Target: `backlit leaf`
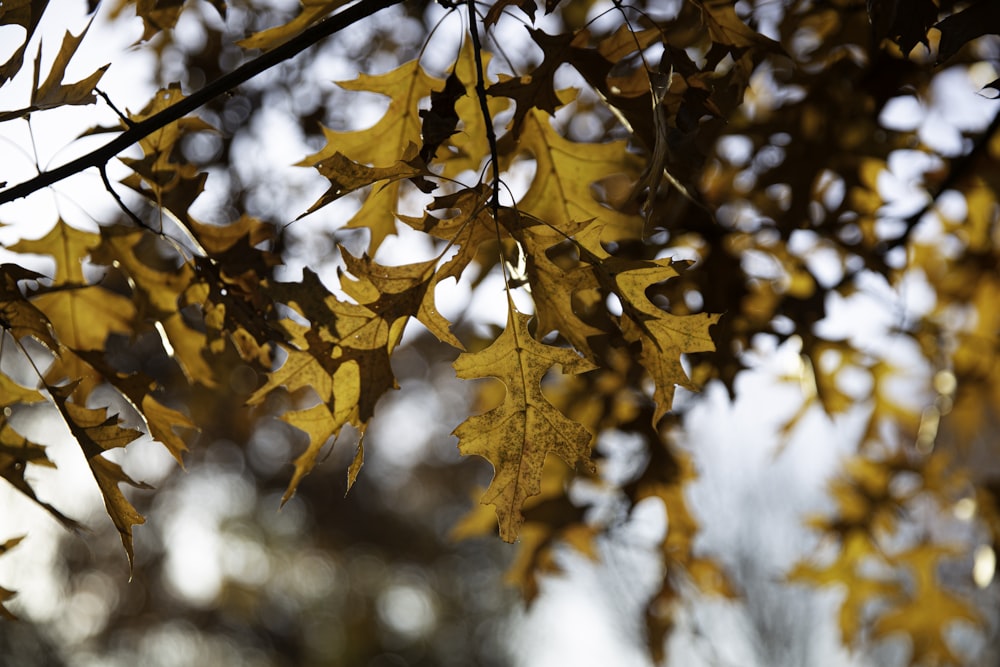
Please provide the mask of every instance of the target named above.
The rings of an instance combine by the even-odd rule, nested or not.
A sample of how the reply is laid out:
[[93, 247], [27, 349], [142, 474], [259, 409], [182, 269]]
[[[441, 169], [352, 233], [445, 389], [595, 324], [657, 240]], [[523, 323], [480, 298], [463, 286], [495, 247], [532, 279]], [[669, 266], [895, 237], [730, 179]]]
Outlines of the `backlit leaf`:
[[503, 333], [485, 350], [460, 355], [454, 363], [457, 375], [464, 379], [495, 377], [504, 382], [507, 392], [502, 404], [487, 413], [471, 417], [456, 428], [454, 433], [459, 439], [459, 448], [464, 455], [475, 454], [489, 460], [494, 467], [494, 478], [481, 502], [495, 505], [500, 527], [500, 537], [513, 543], [524, 520], [521, 510], [527, 498], [540, 493], [543, 464], [548, 453], [555, 453], [571, 466], [588, 466], [592, 435], [581, 425], [570, 420], [551, 405], [541, 391], [542, 378], [554, 364], [560, 364], [565, 373], [581, 373], [594, 367], [571, 350], [544, 345], [534, 340], [527, 329], [529, 317], [515, 311], [511, 305], [508, 324]]

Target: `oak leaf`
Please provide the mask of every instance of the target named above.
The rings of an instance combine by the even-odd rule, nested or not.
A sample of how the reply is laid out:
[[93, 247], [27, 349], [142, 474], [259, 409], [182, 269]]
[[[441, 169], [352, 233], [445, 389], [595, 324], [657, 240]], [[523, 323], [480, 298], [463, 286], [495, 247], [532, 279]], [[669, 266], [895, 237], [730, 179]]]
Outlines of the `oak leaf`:
[[[344, 132], [323, 128], [327, 146], [298, 164], [304, 166], [316, 166], [339, 152], [355, 163], [383, 167], [395, 165], [410, 145], [419, 145], [421, 141], [420, 101], [442, 85], [442, 81], [427, 74], [415, 59], [382, 75], [360, 75], [356, 80], [337, 82], [344, 89], [369, 92], [386, 96], [391, 100], [384, 116], [369, 129]], [[346, 224], [347, 228], [369, 229], [371, 234], [369, 251], [374, 253], [388, 235], [395, 233], [395, 223], [392, 213], [396, 210], [401, 184], [394, 180], [383, 187], [373, 188], [366, 196], [361, 207]]]
[[521, 511], [526, 499], [540, 492], [543, 466], [547, 455], [554, 452], [571, 466], [590, 466], [591, 433], [556, 410], [541, 392], [541, 380], [553, 365], [561, 364], [563, 372], [574, 374], [592, 370], [594, 366], [571, 350], [542, 344], [535, 340], [528, 331], [529, 316], [517, 312], [510, 304], [507, 327], [490, 346], [480, 351], [462, 353], [453, 364], [458, 377], [465, 379], [496, 377], [505, 384], [506, 395], [501, 405], [484, 414], [470, 417], [454, 430], [462, 455], [474, 454], [489, 460], [494, 468], [494, 478], [481, 502], [495, 506], [502, 540], [514, 542], [524, 518]]
[[[382, 266], [365, 256], [358, 259], [341, 249], [351, 277], [341, 273], [342, 290], [356, 302], [341, 301], [327, 290], [316, 274], [307, 269], [300, 283], [272, 283], [270, 287], [274, 296], [312, 324], [305, 325], [287, 318], [281, 323], [290, 339], [283, 347], [287, 356], [282, 365], [270, 373], [266, 382], [248, 400], [255, 405], [280, 386], [293, 393], [309, 388], [319, 400], [310, 407], [288, 412], [281, 419], [307, 433], [309, 440], [307, 448], [295, 461], [295, 472], [283, 498], [290, 498], [301, 479], [314, 467], [324, 446], [338, 435], [344, 424], [352, 424], [363, 435], [380, 396], [398, 386], [390, 364], [391, 354], [399, 344], [408, 320], [415, 316], [440, 339], [461, 349], [461, 343], [449, 330], [447, 321], [435, 310], [433, 299], [437, 260], [402, 266]], [[353, 483], [364, 452], [360, 447], [349, 472], [349, 482]]]
[[0, 85], [4, 84], [22, 68], [25, 48], [31, 39], [48, 4], [48, 0], [31, 0], [12, 3], [7, 1], [0, 9], [0, 25], [16, 25], [24, 28], [26, 32], [21, 43], [14, 51], [7, 61], [0, 65]]
[[544, 54], [543, 61], [529, 74], [514, 78], [507, 78], [490, 86], [487, 90], [488, 94], [494, 96], [504, 96], [515, 100], [516, 108], [509, 128], [515, 137], [519, 136], [528, 112], [533, 109], [538, 109], [552, 116], [565, 102], [556, 91], [554, 81], [555, 73], [564, 62], [564, 51], [574, 39], [574, 34], [550, 35], [541, 30], [529, 29], [529, 33]]
[[145, 523], [145, 519], [126, 498], [119, 487], [119, 483], [126, 483], [137, 488], [147, 489], [153, 488], [144, 483], [135, 481], [124, 472], [120, 465], [105, 458], [103, 452], [110, 449], [124, 447], [143, 434], [138, 430], [123, 428], [117, 415], [108, 416], [106, 408], [93, 409], [84, 407], [68, 400], [76, 387], [75, 383], [58, 386], [46, 385], [49, 394], [84, 454], [104, 500], [107, 511], [118, 531], [131, 567], [133, 563], [132, 525]]
[[638, 159], [628, 152], [624, 141], [594, 144], [574, 142], [564, 138], [554, 129], [546, 115], [537, 109], [531, 109], [525, 118], [520, 139], [514, 148], [509, 145], [513, 138], [508, 133], [501, 141], [501, 150], [511, 157], [527, 151], [536, 161], [535, 175], [526, 193], [517, 204], [518, 210], [531, 215], [564, 234], [574, 234], [580, 222], [595, 221], [588, 233], [594, 238], [585, 244], [592, 247], [602, 240], [608, 241], [640, 237], [642, 229], [642, 218], [605, 206], [595, 198], [592, 186], [613, 174], [623, 174], [634, 180], [639, 171]]
[[712, 351], [716, 348], [708, 331], [721, 317], [714, 314], [674, 315], [657, 307], [646, 295], [646, 289], [656, 283], [671, 279], [679, 275], [671, 260], [634, 261], [611, 257], [602, 262], [601, 269], [610, 273], [623, 307], [622, 330], [627, 340], [641, 343], [640, 361], [655, 382], [654, 400], [657, 405], [653, 418], [654, 425], [671, 409], [676, 385], [697, 392], [697, 387], [688, 377], [681, 363], [681, 354]]
[[301, 8], [299, 14], [290, 20], [279, 25], [256, 33], [237, 42], [237, 44], [245, 49], [257, 49], [268, 50], [286, 42], [319, 21], [334, 10], [345, 4], [345, 0], [300, 0]]
[[39, 85], [39, 78], [41, 62], [41, 43], [36, 58], [32, 91], [29, 106], [21, 109], [0, 113], [0, 122], [20, 117], [35, 111], [50, 109], [67, 105], [88, 105], [95, 101], [94, 89], [109, 66], [105, 65], [82, 80], [69, 84], [62, 83], [69, 62], [89, 29], [89, 23], [77, 37], [68, 32], [64, 36], [63, 41], [49, 72], [45, 80]]
[[[75, 530], [80, 528], [79, 524], [66, 516], [54, 507], [38, 498], [26, 475], [29, 465], [54, 468], [55, 464], [49, 459], [43, 446], [26, 439], [11, 426], [6, 416], [0, 416], [0, 476], [25, 496], [45, 510], [66, 527]], [[28, 397], [31, 402], [45, 399], [38, 392], [34, 392], [35, 396]], [[4, 403], [4, 410], [9, 409], [9, 403]]]

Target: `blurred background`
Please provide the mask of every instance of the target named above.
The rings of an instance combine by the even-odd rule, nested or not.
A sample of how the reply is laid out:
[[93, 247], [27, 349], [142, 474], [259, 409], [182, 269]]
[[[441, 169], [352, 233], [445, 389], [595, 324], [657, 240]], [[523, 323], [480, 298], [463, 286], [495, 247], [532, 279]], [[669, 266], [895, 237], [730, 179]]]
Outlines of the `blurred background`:
[[[131, 476], [157, 488], [129, 494], [147, 522], [136, 528], [133, 573], [75, 444], [50, 408], [25, 408], [10, 417], [21, 433], [47, 445], [58, 469], [35, 471], [39, 495], [89, 528], [74, 535], [8, 488], [0, 488], [0, 540], [27, 533], [23, 542], [0, 560], [0, 585], [19, 591], [11, 606], [22, 622], [0, 622], [0, 663], [13, 666], [219, 665], [284, 666], [509, 665], [651, 666], [642, 611], [665, 577], [659, 549], [668, 520], [653, 501], [623, 508], [622, 499], [582, 481], [569, 489], [580, 515], [604, 527], [591, 554], [555, 545], [532, 604], [522, 602], [517, 548], [492, 535], [456, 540], [453, 529], [474, 507], [492, 472], [485, 460], [460, 458], [451, 430], [476, 408], [472, 390], [453, 374], [454, 353], [414, 324], [392, 362], [401, 389], [382, 399], [365, 440], [366, 464], [347, 496], [346, 471], [357, 442], [348, 432], [278, 510], [304, 435], [276, 418], [286, 407], [278, 398], [250, 409], [244, 405], [259, 378], [236, 358], [219, 359], [230, 382], [225, 392], [192, 386], [184, 398], [203, 430], [194, 437], [182, 471], [163, 448], [149, 441], [132, 444], [120, 461]], [[720, 561], [737, 596], [731, 598], [691, 593], [678, 603], [667, 651], [669, 665], [903, 665], [907, 648], [893, 641], [849, 649], [842, 644], [836, 616], [842, 591], [790, 584], [785, 576], [794, 563], [823, 546], [804, 518], [834, 508], [826, 489], [869, 425], [863, 409], [831, 416], [819, 405], [808, 406], [796, 378], [803, 376], [802, 341], [795, 336], [756, 337], [732, 386], [713, 380], [698, 397], [678, 389], [684, 427], [675, 438], [699, 476], [685, 488], [692, 513], [701, 526], [695, 549]], [[182, 146], [186, 158], [210, 175], [192, 214], [222, 224], [245, 212], [275, 225], [285, 265], [274, 268], [278, 280], [299, 280], [305, 266], [334, 282], [339, 262], [337, 243], [360, 255], [365, 237], [339, 224], [359, 203], [349, 198], [292, 224], [328, 186], [314, 171], [291, 166], [326, 145], [321, 126], [352, 129], [369, 125], [388, 102], [376, 95], [344, 91], [332, 83], [390, 69], [421, 54], [426, 34], [438, 26], [421, 63], [441, 76], [457, 53], [463, 20], [434, 3], [407, 3], [377, 15], [213, 101], [199, 115], [221, 131], [190, 135]], [[239, 65], [247, 56], [233, 41], [286, 20], [298, 11], [297, 2], [232, 1], [223, 20], [212, 2], [188, 2], [173, 32], [156, 35], [153, 49], [135, 47], [145, 29], [130, 5], [101, 4], [68, 78], [113, 61], [101, 86], [118, 107], [138, 111], [160, 86], [177, 81], [190, 92]], [[892, 323], [928, 312], [927, 285], [894, 290], [874, 279], [868, 290], [827, 310], [819, 323], [832, 338], [841, 330], [926, 375], [919, 353], [888, 338]], [[986, 128], [998, 109], [965, 75], [943, 73], [924, 109], [896, 105], [880, 122], [905, 128], [946, 155], [956, 137]], [[101, 105], [36, 115], [29, 129], [0, 127], [8, 172], [25, 174], [98, 146], [102, 135], [71, 141], [88, 127], [115, 124], [114, 113]], [[39, 237], [57, 215], [83, 229], [121, 219], [95, 174], [82, 174], [52, 194], [5, 207], [0, 242]], [[440, 287], [438, 305], [463, 340], [493, 336], [506, 319], [502, 285], [494, 276]], [[620, 435], [597, 442], [603, 474], [622, 487], [650, 462], [644, 444]], [[120, 366], [145, 370], [169, 386], [183, 383], [152, 337], [114, 342]], [[82, 2], [46, 17], [40, 32], [44, 53], [87, 23], [88, 4]], [[997, 664], [997, 621], [990, 616], [978, 632], [956, 629], [956, 641], [981, 664]], [[537, 24], [552, 33], [602, 16], [611, 3], [571, 2]], [[382, 264], [432, 257], [423, 236], [402, 231], [383, 245]], [[523, 30], [502, 32], [499, 48], [515, 67], [538, 60], [539, 51]], [[740, 2], [740, 11], [777, 39], [781, 2]], [[908, 166], [902, 164], [879, 187], [883, 198], [907, 211]], [[581, 112], [578, 118], [557, 117], [570, 136], [584, 139], [604, 131], [603, 118]], [[977, 524], [961, 515], [939, 528], [965, 544], [977, 542]], [[0, 93], [0, 109], [16, 108], [28, 85], [24, 73]], [[980, 609], [997, 609], [991, 576], [986, 586], [965, 588]], [[965, 584], [976, 561], [970, 550], [944, 576]], [[661, 1], [646, 8], [669, 16], [681, 3]], [[813, 272], [836, 271], [837, 257], [816, 260]], [[737, 163], [744, 146], [737, 139], [721, 151]], [[902, 403], [919, 399], [904, 380], [897, 395]], [[528, 180], [514, 171], [506, 178], [516, 193]], [[13, 374], [19, 362], [4, 354], [0, 361]], [[0, 59], [7, 33], [0, 27]]]

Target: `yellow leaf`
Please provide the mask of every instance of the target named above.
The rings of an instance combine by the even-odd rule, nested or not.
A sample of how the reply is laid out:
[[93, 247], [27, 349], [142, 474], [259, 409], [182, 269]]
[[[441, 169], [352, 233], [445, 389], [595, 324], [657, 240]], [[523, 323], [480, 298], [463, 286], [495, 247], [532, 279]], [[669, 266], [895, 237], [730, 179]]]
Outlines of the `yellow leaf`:
[[358, 443], [355, 455], [348, 469], [347, 489], [348, 493], [355, 483], [362, 467], [364, 462], [364, 439], [363, 434]]
[[[17, 595], [15, 592], [0, 586], [0, 619], [17, 620], [17, 617], [4, 604]], [[16, 546], [23, 540], [24, 536], [10, 538], [0, 545], [0, 557], [8, 551]]]
[[[52, 383], [65, 379], [71, 381], [82, 380], [82, 388], [84, 398], [102, 379], [102, 375], [73, 352], [82, 351], [102, 350], [109, 336], [113, 333], [128, 334], [133, 332], [135, 309], [131, 300], [97, 285], [75, 288], [69, 288], [43, 293], [33, 297], [32, 303], [47, 316], [59, 340], [65, 347], [47, 371], [45, 377], [47, 382]], [[94, 317], [93, 313], [101, 313], [101, 317]]]
[[639, 171], [637, 158], [626, 150], [626, 142], [622, 141], [594, 144], [572, 142], [559, 135], [552, 127], [545, 113], [533, 108], [525, 117], [522, 133], [516, 151], [511, 151], [511, 157], [524, 152], [530, 153], [536, 163], [535, 175], [528, 190], [518, 203], [517, 208], [566, 234], [575, 233], [575, 227], [582, 222], [595, 221], [593, 233], [598, 237], [584, 245], [593, 250], [598, 248], [596, 242], [640, 237], [642, 230], [642, 218], [606, 207], [595, 199], [592, 188], [594, 184], [614, 174], [625, 174], [634, 181]]
[[554, 364], [561, 364], [564, 372], [573, 374], [591, 370], [594, 366], [570, 350], [544, 345], [532, 339], [527, 327], [529, 317], [515, 311], [510, 305], [507, 328], [488, 348], [474, 353], [462, 353], [454, 363], [458, 377], [465, 379], [497, 377], [505, 384], [507, 392], [503, 404], [484, 414], [470, 417], [455, 429], [462, 455], [476, 454], [490, 461], [495, 469], [494, 479], [481, 502], [495, 505], [502, 539], [513, 542], [524, 519], [521, 511], [526, 499], [539, 493], [544, 461], [549, 452], [557, 454], [570, 466], [589, 465], [591, 434], [581, 425], [570, 420], [552, 406], [541, 392], [541, 379]]
[[[478, 172], [482, 167], [484, 157], [490, 154], [486, 130], [486, 122], [471, 83], [475, 81], [477, 75], [472, 40], [466, 37], [463, 41], [462, 50], [454, 66], [454, 70], [459, 80], [467, 83], [467, 93], [458, 99], [455, 104], [455, 110], [460, 120], [459, 131], [450, 137], [446, 143], [451, 150], [438, 152], [435, 162], [443, 165], [442, 176], [455, 178], [465, 171]], [[491, 118], [495, 118], [509, 107], [509, 103], [506, 99], [490, 97], [487, 102]], [[481, 53], [483, 71], [487, 73], [491, 58], [485, 51]]]
[[874, 635], [879, 638], [896, 633], [903, 633], [910, 637], [913, 651], [912, 658], [914, 664], [958, 665], [965, 664], [953, 655], [946, 640], [945, 632], [953, 621], [963, 621], [979, 627], [982, 623], [982, 618], [971, 603], [947, 592], [937, 580], [936, 572], [940, 560], [945, 557], [962, 555], [958, 550], [941, 545], [921, 544], [893, 557], [893, 561], [907, 567], [913, 575], [913, 588], [909, 600], [880, 616], [874, 627]]
[[[399, 219], [415, 229], [446, 241], [459, 248], [456, 254], [438, 270], [438, 281], [451, 277], [458, 279], [467, 265], [475, 258], [481, 245], [497, 238], [496, 225], [488, 210], [488, 203], [493, 191], [484, 184], [479, 184], [472, 188], [463, 189], [451, 194], [435, 197], [434, 202], [427, 207], [427, 212], [423, 218], [400, 215]], [[449, 217], [436, 217], [431, 211], [446, 211], [453, 214]]]
[[22, 239], [7, 248], [14, 252], [47, 255], [55, 258], [55, 274], [53, 278], [54, 285], [61, 285], [67, 283], [81, 284], [85, 282], [83, 272], [83, 260], [88, 257], [91, 250], [99, 244], [101, 239], [98, 234], [77, 229], [69, 225], [60, 218], [45, 236], [35, 240]]
[[[36, 58], [32, 93], [29, 107], [7, 112], [0, 112], [0, 122], [23, 116], [34, 111], [50, 109], [66, 105], [88, 105], [95, 101], [94, 89], [109, 66], [105, 65], [80, 81], [70, 84], [62, 84], [69, 61], [76, 52], [89, 27], [89, 23], [77, 37], [67, 32], [45, 81], [38, 85], [41, 61], [41, 42]], [[15, 58], [24, 55], [22, 50]]]
[[195, 430], [195, 426], [185, 414], [165, 406], [150, 394], [146, 394], [141, 401], [141, 414], [149, 430], [150, 436], [164, 445], [182, 468], [184, 467], [183, 454], [189, 450], [186, 443], [176, 432], [176, 428]]
[[[391, 324], [399, 319], [414, 316], [433, 334], [441, 341], [464, 351], [462, 344], [450, 331], [450, 323], [437, 311], [434, 301], [434, 291], [439, 277], [435, 270], [437, 259], [401, 266], [386, 266], [376, 263], [367, 256], [356, 258], [341, 247], [341, 254], [350, 273], [360, 279], [356, 282], [348, 280], [345, 276], [341, 276], [342, 289]], [[373, 288], [376, 298], [364, 298], [356, 291], [362, 281]]]
[[47, 457], [44, 446], [31, 442], [14, 430], [5, 416], [0, 416], [0, 477], [24, 495], [51, 514], [55, 519], [71, 530], [76, 530], [81, 527], [78, 523], [67, 517], [51, 505], [40, 500], [29, 482], [30, 474], [26, 475], [30, 465], [52, 468], [56, 465]]
[[[314, 164], [317, 170], [330, 181], [331, 185], [327, 192], [299, 217], [303, 217], [334, 201], [361, 188], [383, 181], [387, 181], [385, 187], [399, 180], [430, 174], [426, 169], [409, 163], [416, 158], [416, 146], [410, 143], [402, 158], [389, 167], [371, 167], [358, 163], [339, 152]], [[386, 213], [392, 213], [394, 209], [389, 209]]]
[[345, 0], [301, 0], [301, 12], [289, 21], [268, 29], [256, 33], [236, 43], [245, 49], [261, 49], [266, 51], [286, 42], [320, 20], [328, 14], [345, 4]]
[[658, 308], [645, 295], [646, 289], [655, 283], [670, 279], [679, 275], [669, 259], [639, 262], [608, 257], [601, 265], [612, 276], [623, 305], [622, 329], [627, 341], [641, 341], [640, 360], [655, 382], [654, 399], [657, 405], [653, 420], [655, 425], [671, 408], [676, 384], [696, 392], [697, 388], [689, 379], [681, 363], [680, 355], [690, 353], [712, 351], [716, 348], [707, 330], [719, 320], [719, 315], [701, 314], [677, 316]]
[[[421, 143], [421, 119], [419, 115], [419, 102], [431, 92], [442, 87], [443, 81], [426, 74], [418, 61], [414, 60], [384, 74], [374, 75], [361, 74], [358, 79], [338, 84], [345, 89], [380, 94], [391, 99], [386, 113], [375, 125], [365, 130], [341, 132], [323, 128], [328, 146], [299, 163], [306, 166], [316, 165], [340, 152], [355, 163], [386, 167], [396, 164], [411, 143], [415, 146]], [[371, 229], [369, 252], [374, 253], [388, 235], [396, 233], [393, 213], [397, 208], [401, 183], [395, 180], [382, 187], [372, 188], [364, 200], [360, 209], [345, 225], [350, 228]]]
[[54, 352], [59, 351], [59, 345], [54, 336], [50, 322], [40, 310], [24, 297], [18, 285], [19, 280], [36, 280], [45, 276], [12, 264], [2, 264], [0, 268], [0, 326], [18, 340], [30, 335]]

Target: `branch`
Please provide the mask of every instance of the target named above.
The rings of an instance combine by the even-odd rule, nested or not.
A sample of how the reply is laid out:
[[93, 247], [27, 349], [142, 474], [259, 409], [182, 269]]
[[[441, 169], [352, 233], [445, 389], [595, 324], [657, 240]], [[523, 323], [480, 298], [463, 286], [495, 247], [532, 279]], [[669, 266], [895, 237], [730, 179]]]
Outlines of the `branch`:
[[485, 75], [482, 64], [482, 48], [478, 32], [474, 0], [468, 0], [468, 9], [469, 27], [472, 40], [477, 79], [475, 88], [481, 111], [484, 119], [486, 136], [488, 141], [492, 166], [493, 186], [493, 192], [491, 200], [491, 211], [496, 221], [499, 209], [499, 199], [500, 177], [498, 158], [497, 140], [493, 124], [493, 120], [488, 107], [487, 96], [485, 88]]
[[93, 151], [52, 170], [44, 172], [33, 178], [0, 192], [0, 205], [29, 195], [88, 168], [102, 166], [131, 145], [201, 107], [211, 100], [244, 83], [255, 76], [295, 56], [325, 38], [403, 0], [362, 0], [342, 12], [329, 17], [281, 45], [215, 80], [186, 98], [143, 121], [135, 123], [112, 141]]

